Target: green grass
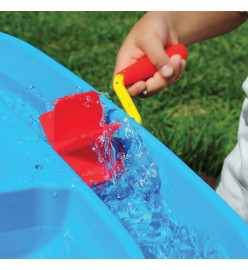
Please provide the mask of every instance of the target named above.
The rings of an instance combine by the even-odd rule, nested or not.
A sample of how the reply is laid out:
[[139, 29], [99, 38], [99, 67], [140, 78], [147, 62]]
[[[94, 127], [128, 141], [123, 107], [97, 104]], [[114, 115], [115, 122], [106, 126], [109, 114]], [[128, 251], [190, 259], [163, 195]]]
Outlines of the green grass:
[[[236, 143], [238, 122], [243, 100], [245, 96], [241, 87], [243, 81], [248, 74], [247, 70], [248, 56], [248, 21], [241, 26], [241, 27], [229, 34], [193, 45], [188, 47], [189, 55], [185, 72], [180, 81], [157, 95], [147, 99], [134, 99], [143, 119], [143, 126], [165, 144], [196, 172], [202, 174], [215, 177], [219, 175], [224, 158], [232, 149]], [[116, 55], [125, 37], [135, 22], [143, 16], [144, 12], [0, 12], [0, 30], [22, 39], [38, 48], [59, 62], [100, 91], [109, 92], [112, 100], [120, 107], [120, 104], [112, 90], [112, 75]]]

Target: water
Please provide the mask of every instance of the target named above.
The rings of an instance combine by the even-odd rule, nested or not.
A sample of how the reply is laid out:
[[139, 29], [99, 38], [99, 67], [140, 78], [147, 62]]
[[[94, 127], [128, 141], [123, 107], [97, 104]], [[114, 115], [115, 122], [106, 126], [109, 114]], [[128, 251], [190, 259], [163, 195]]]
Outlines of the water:
[[[167, 203], [160, 194], [161, 180], [159, 177], [158, 167], [153, 161], [149, 154], [143, 146], [142, 139], [134, 129], [127, 123], [121, 128], [125, 131], [124, 140], [121, 141], [125, 146], [122, 153], [122, 157], [124, 164], [124, 171], [111, 179], [111, 181], [99, 186], [94, 186], [93, 189], [96, 193], [114, 214], [131, 235], [140, 247], [144, 254], [145, 258], [221, 258], [225, 258], [224, 252], [222, 251], [222, 247], [217, 245], [209, 236], [203, 233], [197, 228], [187, 226], [171, 218], [171, 211]], [[118, 136], [112, 139], [113, 146], [118, 138]], [[113, 155], [111, 162], [115, 162], [115, 155]]]

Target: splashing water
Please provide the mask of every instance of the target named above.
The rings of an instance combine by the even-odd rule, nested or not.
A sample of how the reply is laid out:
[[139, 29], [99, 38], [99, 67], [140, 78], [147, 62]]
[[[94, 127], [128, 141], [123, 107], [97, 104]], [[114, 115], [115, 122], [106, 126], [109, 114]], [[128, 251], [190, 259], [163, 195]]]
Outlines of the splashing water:
[[[143, 147], [142, 140], [131, 126], [128, 124], [123, 127], [125, 132], [125, 139], [121, 141], [123, 148], [121, 155], [124, 163], [124, 170], [121, 174], [117, 174], [109, 182], [99, 185], [93, 186], [93, 189], [96, 193], [114, 214], [128, 231], [140, 247], [146, 259], [147, 258], [224, 258], [225, 256], [219, 247], [211, 241], [209, 237], [199, 233], [195, 228], [191, 228], [177, 222], [173, 221], [170, 217], [171, 210], [169, 209], [167, 204], [160, 194], [161, 181], [159, 177], [157, 165], [152, 160], [145, 148]], [[109, 166], [116, 160], [118, 151], [115, 146], [116, 142], [121, 139], [113, 138], [112, 141], [114, 151]]]

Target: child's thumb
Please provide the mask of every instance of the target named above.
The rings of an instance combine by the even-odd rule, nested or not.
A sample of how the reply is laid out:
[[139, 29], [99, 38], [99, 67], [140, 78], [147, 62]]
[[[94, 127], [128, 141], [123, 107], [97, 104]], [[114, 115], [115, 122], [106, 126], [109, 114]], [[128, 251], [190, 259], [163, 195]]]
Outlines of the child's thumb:
[[157, 36], [152, 39], [152, 41], [144, 43], [143, 45], [143, 49], [145, 53], [148, 57], [152, 64], [159, 70], [161, 75], [165, 78], [166, 78], [170, 77], [173, 73], [173, 68], [169, 58], [164, 49], [163, 43], [162, 43], [161, 39]]

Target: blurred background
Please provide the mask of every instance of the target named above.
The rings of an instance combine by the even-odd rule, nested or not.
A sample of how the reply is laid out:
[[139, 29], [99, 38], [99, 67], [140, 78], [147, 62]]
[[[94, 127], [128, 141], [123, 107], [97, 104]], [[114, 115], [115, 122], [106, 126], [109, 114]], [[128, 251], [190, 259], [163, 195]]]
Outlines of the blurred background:
[[[203, 176], [218, 178], [224, 159], [236, 144], [238, 123], [242, 105], [245, 95], [241, 87], [243, 82], [248, 75], [248, 21], [233, 32], [217, 38], [188, 46], [188, 59], [184, 74], [180, 80], [160, 93], [148, 99], [138, 99], [134, 100], [143, 120], [143, 126], [161, 141], [197, 173]], [[44, 12], [12, 12], [2, 11], [0, 15], [0, 31], [13, 35], [33, 45], [60, 63], [100, 91], [108, 92], [114, 103], [121, 107], [119, 102], [112, 89], [112, 76], [116, 56], [121, 45], [132, 26], [146, 13], [140, 11], [130, 12], [119, 11], [112, 12], [56, 12], [52, 11]]]

